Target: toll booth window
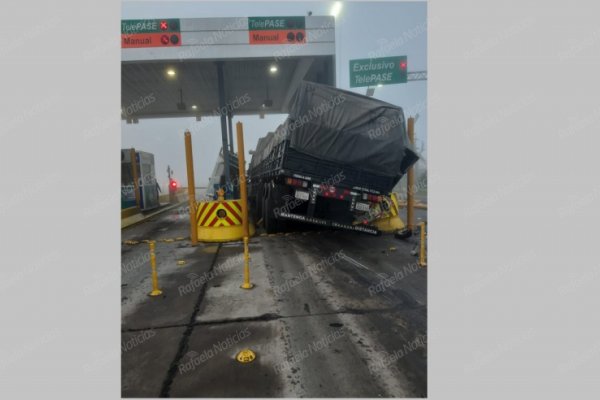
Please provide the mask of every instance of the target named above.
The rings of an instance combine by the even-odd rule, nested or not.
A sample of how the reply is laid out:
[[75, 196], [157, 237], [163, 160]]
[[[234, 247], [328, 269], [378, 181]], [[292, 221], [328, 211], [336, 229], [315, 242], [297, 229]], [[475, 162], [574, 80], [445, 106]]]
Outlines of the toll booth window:
[[122, 163], [121, 166], [121, 185], [124, 186], [133, 184], [133, 178], [131, 168], [131, 164], [129, 163]]
[[152, 174], [152, 165], [148, 164], [142, 164], [142, 171], [144, 176], [148, 176]]

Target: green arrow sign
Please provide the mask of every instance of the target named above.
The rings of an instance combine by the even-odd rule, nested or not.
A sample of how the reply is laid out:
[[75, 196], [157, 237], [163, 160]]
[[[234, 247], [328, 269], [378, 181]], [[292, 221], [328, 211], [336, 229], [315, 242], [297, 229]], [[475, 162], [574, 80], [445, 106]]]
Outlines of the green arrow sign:
[[350, 87], [362, 87], [403, 83], [407, 83], [407, 56], [390, 57], [350, 60], [349, 64], [350, 72]]

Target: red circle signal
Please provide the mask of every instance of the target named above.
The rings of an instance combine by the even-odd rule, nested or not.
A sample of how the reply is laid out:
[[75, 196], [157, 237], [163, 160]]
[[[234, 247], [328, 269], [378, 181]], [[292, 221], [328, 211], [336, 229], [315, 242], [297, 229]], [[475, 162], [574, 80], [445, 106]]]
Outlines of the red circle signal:
[[407, 62], [401, 62], [400, 64], [400, 68], [402, 69], [406, 69], [407, 64], [405, 63]]

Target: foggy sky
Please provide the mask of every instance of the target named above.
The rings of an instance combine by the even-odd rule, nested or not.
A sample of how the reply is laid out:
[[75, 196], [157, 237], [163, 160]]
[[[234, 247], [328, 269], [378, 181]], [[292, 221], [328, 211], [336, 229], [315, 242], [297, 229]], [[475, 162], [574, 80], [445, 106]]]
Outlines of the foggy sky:
[[[377, 57], [408, 55], [408, 71], [427, 70], [427, 33], [422, 31], [427, 19], [426, 2], [344, 2], [341, 13], [336, 19], [336, 71], [338, 87], [365, 95], [366, 88], [349, 88], [349, 64], [350, 59], [368, 58], [375, 52]], [[196, 186], [205, 186], [214, 166], [221, 143], [220, 119], [216, 117], [203, 117], [199, 123], [193, 118], [140, 119], [138, 124], [121, 124], [122, 129], [121, 142], [122, 148], [134, 148], [154, 154], [157, 178], [164, 194], [167, 189], [167, 164], [175, 171], [174, 175], [185, 187], [186, 173], [183, 134], [186, 129], [191, 129], [193, 139]], [[261, 16], [283, 16], [306, 15], [310, 10], [315, 15], [329, 15], [333, 2], [197, 2], [122, 2], [122, 19], [236, 17]], [[422, 150], [426, 159], [427, 131], [427, 114], [426, 110], [427, 92], [426, 80], [404, 84], [390, 85], [376, 88], [374, 97], [404, 108], [407, 117], [419, 113], [415, 126], [417, 150]], [[255, 148], [258, 139], [284, 121], [287, 115], [267, 115], [262, 120], [257, 116], [234, 116], [233, 123], [243, 121], [244, 127], [246, 153]], [[246, 161], [250, 161], [250, 155], [246, 154]]]

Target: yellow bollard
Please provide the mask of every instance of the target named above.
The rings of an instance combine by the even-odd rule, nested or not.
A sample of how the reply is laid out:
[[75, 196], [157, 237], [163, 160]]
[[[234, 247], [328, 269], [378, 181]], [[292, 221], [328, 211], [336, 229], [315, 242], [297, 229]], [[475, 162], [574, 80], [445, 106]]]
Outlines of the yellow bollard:
[[247, 201], [247, 191], [245, 175], [245, 162], [244, 151], [243, 130], [243, 126], [241, 122], [237, 122], [236, 124], [238, 151], [239, 183], [240, 181], [240, 194], [242, 205], [242, 212], [244, 239], [243, 237], [244, 247], [244, 280], [241, 288], [246, 289], [250, 289], [254, 286], [250, 281], [249, 260], [250, 260], [248, 244], [249, 240], [248, 202]]
[[426, 245], [425, 247], [426, 241], [425, 222], [421, 222], [420, 225], [420, 248], [419, 259], [419, 263], [421, 267], [425, 267], [427, 266], [426, 259]]
[[162, 294], [162, 292], [158, 286], [158, 282], [156, 264], [155, 248], [155, 244], [154, 240], [149, 242], [150, 254], [150, 259], [152, 274], [152, 282], [153, 290], [149, 294], [149, 296], [158, 296]]
[[185, 139], [185, 146], [187, 170], [188, 186], [189, 215], [190, 223], [190, 236], [192, 245], [197, 245], [198, 241], [196, 214], [195, 180], [194, 178], [193, 159], [192, 150], [191, 133], [187, 130], [184, 135]]
[[236, 356], [237, 361], [241, 363], [249, 363], [255, 360], [256, 356], [256, 355], [252, 350], [248, 349], [242, 349]]
[[[407, 172], [407, 229], [413, 232], [414, 228], [414, 166], [411, 166]], [[414, 117], [409, 117], [407, 123], [407, 127], [409, 142], [414, 145]]]

